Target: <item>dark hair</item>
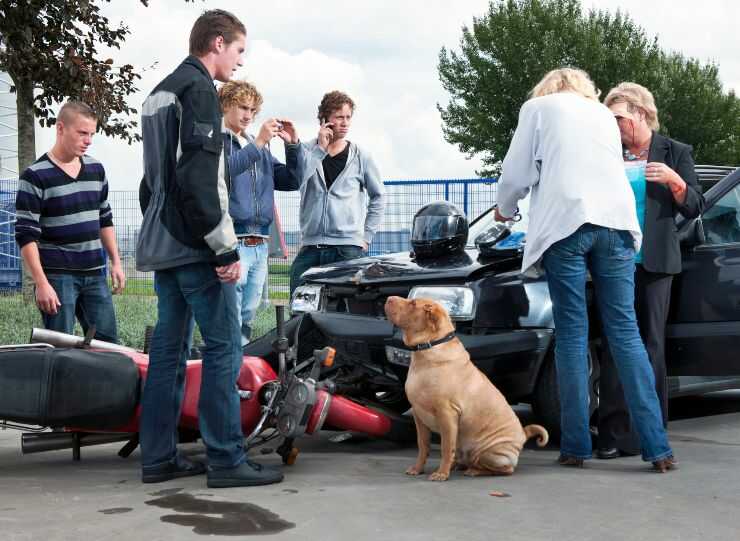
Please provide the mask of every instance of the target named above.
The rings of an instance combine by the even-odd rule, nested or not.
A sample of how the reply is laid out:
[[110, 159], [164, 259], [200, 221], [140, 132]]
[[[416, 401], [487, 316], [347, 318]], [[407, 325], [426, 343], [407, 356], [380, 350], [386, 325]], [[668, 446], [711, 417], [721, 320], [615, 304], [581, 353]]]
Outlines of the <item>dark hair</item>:
[[222, 36], [226, 44], [230, 44], [240, 35], [246, 36], [246, 29], [243, 23], [235, 16], [227, 11], [219, 9], [215, 9], [204, 12], [195, 22], [190, 33], [189, 46], [189, 50], [190, 54], [198, 57], [206, 55], [211, 49], [211, 45], [214, 38]]
[[345, 104], [349, 105], [352, 112], [354, 112], [355, 105], [352, 99], [346, 94], [338, 90], [334, 90], [325, 94], [318, 108], [318, 119], [320, 123], [327, 119], [335, 111], [342, 108]]
[[92, 108], [84, 102], [71, 100], [65, 103], [61, 108], [57, 116], [57, 121], [64, 123], [69, 123], [73, 117], [79, 115], [97, 121], [98, 119], [96, 114]]

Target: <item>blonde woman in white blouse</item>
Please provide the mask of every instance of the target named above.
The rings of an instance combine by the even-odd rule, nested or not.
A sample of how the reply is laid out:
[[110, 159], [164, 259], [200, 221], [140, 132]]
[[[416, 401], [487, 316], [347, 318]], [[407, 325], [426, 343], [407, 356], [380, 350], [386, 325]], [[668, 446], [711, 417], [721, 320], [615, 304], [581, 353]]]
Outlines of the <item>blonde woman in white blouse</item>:
[[637, 327], [634, 309], [634, 255], [641, 242], [634, 197], [624, 171], [619, 130], [611, 112], [598, 101], [598, 93], [588, 75], [581, 70], [563, 68], [549, 72], [535, 87], [520, 112], [519, 122], [503, 164], [503, 170], [498, 186], [497, 219], [503, 221], [515, 214], [518, 201], [531, 192], [529, 224], [522, 272], [541, 266], [546, 272], [552, 303], [556, 334], [555, 356], [561, 405], [561, 452], [558, 462], [563, 465], [579, 467], [592, 456], [592, 445], [589, 431], [586, 282], [590, 271], [604, 330], [621, 378], [630, 412], [639, 433], [643, 460], [653, 463], [654, 469], [663, 473], [677, 465], [667, 439], [655, 390], [654, 376]]

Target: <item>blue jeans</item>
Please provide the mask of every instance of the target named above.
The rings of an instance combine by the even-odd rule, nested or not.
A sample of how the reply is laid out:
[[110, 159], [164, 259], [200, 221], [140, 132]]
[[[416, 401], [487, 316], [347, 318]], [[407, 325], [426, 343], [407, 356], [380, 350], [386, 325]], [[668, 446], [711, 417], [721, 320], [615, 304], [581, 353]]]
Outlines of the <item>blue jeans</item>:
[[198, 411], [200, 432], [206, 446], [210, 468], [233, 468], [245, 460], [240, 414], [240, 400], [237, 392], [236, 383], [242, 362], [235, 289], [234, 284], [221, 284], [212, 266], [205, 263], [197, 263], [155, 272], [155, 288], [158, 298], [158, 320], [152, 337], [148, 370], [142, 397], [142, 412], [140, 426], [140, 438], [143, 469], [159, 466], [176, 458], [177, 429], [184, 389], [186, 359], [192, 337], [193, 321], [197, 322], [204, 341], [201, 382]]
[[303, 283], [301, 276], [305, 271], [311, 268], [340, 261], [348, 260], [362, 257], [367, 254], [362, 247], [353, 245], [322, 245], [321, 247], [311, 246], [306, 246], [302, 247], [293, 262], [291, 267], [290, 290], [291, 295], [296, 288]]
[[56, 315], [51, 315], [41, 312], [44, 328], [73, 335], [76, 315], [85, 334], [90, 326], [94, 324], [96, 329], [94, 338], [114, 343], [118, 342], [116, 319], [111, 293], [104, 274], [92, 276], [67, 274], [58, 274], [48, 273], [47, 278], [57, 295], [61, 304]]
[[587, 345], [588, 337], [588, 319], [585, 293], [587, 268], [591, 275], [605, 334], [622, 383], [630, 414], [639, 435], [643, 460], [655, 461], [672, 454], [662, 420], [661, 411], [655, 390], [654, 374], [638, 330], [634, 308], [634, 252], [632, 236], [626, 231], [618, 231], [586, 223], [572, 234], [549, 247], [543, 257], [552, 302], [556, 334], [555, 354], [561, 407], [561, 454], [586, 459], [591, 457], [592, 445], [589, 430], [589, 409]]
[[239, 315], [239, 322], [241, 329], [241, 346], [247, 345], [251, 337], [253, 321], [263, 293], [263, 289], [268, 271], [268, 246], [267, 242], [253, 246], [240, 245], [239, 250], [241, 269], [241, 277], [236, 286], [237, 303]]

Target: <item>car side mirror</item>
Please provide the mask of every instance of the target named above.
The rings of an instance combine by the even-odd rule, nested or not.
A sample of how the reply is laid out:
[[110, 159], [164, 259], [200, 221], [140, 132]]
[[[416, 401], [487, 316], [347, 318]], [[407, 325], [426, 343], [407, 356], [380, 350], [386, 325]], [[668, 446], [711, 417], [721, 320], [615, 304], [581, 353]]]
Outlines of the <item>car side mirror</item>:
[[692, 221], [689, 225], [682, 230], [679, 235], [679, 239], [682, 246], [689, 247], [697, 246], [706, 243], [706, 238], [701, 217], [698, 217]]

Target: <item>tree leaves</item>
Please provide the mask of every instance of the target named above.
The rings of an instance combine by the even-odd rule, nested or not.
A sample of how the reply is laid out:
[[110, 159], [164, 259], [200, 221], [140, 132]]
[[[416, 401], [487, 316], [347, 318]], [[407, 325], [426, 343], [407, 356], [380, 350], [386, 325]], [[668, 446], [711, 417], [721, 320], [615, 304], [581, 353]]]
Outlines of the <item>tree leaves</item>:
[[480, 155], [484, 168], [477, 173], [488, 177], [497, 174], [518, 120], [518, 113], [530, 90], [547, 71], [564, 66], [578, 67], [588, 72], [596, 84], [605, 93], [621, 81], [635, 81], [649, 88], [655, 96], [664, 133], [694, 146], [697, 161], [707, 163], [740, 163], [740, 104], [734, 93], [724, 94], [715, 64], [704, 65], [675, 53], [667, 53], [623, 12], [590, 11], [584, 14], [579, 0], [493, 0], [484, 16], [474, 18], [472, 27], [463, 26], [458, 52], [442, 48], [439, 55], [438, 71], [442, 85], [451, 94], [447, 106], [438, 105], [443, 123], [443, 133], [447, 141], [456, 145], [467, 155]]
[[[99, 115], [99, 128], [108, 135], [120, 137], [129, 142], [141, 139], [135, 131], [138, 122], [126, 118], [138, 111], [126, 104], [125, 97], [137, 90], [136, 80], [141, 78], [130, 64], [113, 70], [113, 58], [98, 59], [98, 48], [103, 47], [120, 48], [131, 31], [123, 24], [116, 26], [100, 12], [100, 4], [111, 0], [0, 0], [0, 69], [8, 72], [17, 85], [21, 79], [40, 90], [29, 103], [19, 103], [19, 108], [30, 107], [43, 125], [53, 125], [54, 113], [50, 108], [52, 103], [75, 99], [86, 101]], [[148, 6], [148, 0], [139, 0], [143, 6]]]

